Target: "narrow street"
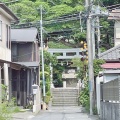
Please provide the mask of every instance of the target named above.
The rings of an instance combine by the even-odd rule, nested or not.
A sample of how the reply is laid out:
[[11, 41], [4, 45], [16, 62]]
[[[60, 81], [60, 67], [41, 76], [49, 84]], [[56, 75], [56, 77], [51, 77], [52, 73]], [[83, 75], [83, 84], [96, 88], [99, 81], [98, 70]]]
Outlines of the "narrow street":
[[82, 108], [77, 106], [73, 107], [68, 107], [62, 106], [64, 107], [52, 107], [48, 110], [46, 111], [42, 111], [36, 116], [30, 119], [33, 120], [99, 120], [97, 116], [91, 116], [86, 113], [83, 112]]

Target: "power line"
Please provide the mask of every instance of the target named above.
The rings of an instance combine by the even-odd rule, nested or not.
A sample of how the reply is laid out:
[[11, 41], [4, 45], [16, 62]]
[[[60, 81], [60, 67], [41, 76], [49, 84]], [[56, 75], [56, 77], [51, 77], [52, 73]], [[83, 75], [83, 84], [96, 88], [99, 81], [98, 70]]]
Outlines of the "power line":
[[7, 2], [3, 2], [6, 4], [15, 3], [20, 1], [22, 0], [15, 0], [13, 1]]

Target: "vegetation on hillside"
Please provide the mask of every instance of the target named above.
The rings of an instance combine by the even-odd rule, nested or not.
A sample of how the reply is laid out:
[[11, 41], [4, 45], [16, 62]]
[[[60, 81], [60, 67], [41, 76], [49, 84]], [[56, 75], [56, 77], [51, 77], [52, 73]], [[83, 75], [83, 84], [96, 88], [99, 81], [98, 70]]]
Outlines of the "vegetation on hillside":
[[[54, 0], [20, 0], [17, 2], [11, 2], [11, 0], [1, 0], [1, 2], [10, 2], [12, 3], [7, 4], [15, 14], [19, 17], [20, 21], [20, 23], [24, 23], [35, 22], [40, 20], [40, 5], [44, 6], [43, 7], [43, 21], [45, 21], [49, 22], [49, 24], [46, 24], [46, 22], [44, 22], [44, 28], [46, 32], [58, 31], [62, 31], [65, 29], [72, 29], [73, 32], [69, 35], [66, 37], [71, 38], [73, 38], [75, 42], [75, 44], [77, 44], [82, 40], [86, 40], [86, 36], [84, 36], [86, 29], [86, 24], [85, 20], [86, 19], [82, 20], [83, 32], [80, 32], [80, 24], [79, 20], [80, 19], [71, 21], [70, 19], [71, 19], [70, 15], [72, 15], [75, 13], [79, 13], [80, 11], [84, 11], [85, 13], [84, 4], [84, 0], [62, 0], [58, 1]], [[107, 20], [107, 16], [106, 18], [104, 17], [105, 18], [100, 18], [100, 26], [103, 26], [99, 29], [101, 29], [101, 41], [100, 46], [102, 51], [104, 51], [107, 49], [111, 48], [113, 45], [113, 22]], [[95, 3], [96, 5], [100, 3], [101, 7], [109, 6], [114, 4], [118, 4], [119, 2], [119, 0], [101, 0], [101, 2], [97, 0]], [[59, 23], [57, 20], [60, 16], [62, 18], [60, 18], [62, 22]], [[64, 18], [66, 18], [70, 20], [65, 21]], [[51, 21], [56, 20], [53, 22]], [[86, 13], [87, 15], [87, 12]]]
[[67, 46], [62, 43], [54, 42], [55, 41], [50, 41], [48, 44], [49, 48], [52, 48], [63, 49], [72, 48], [68, 46]]
[[[86, 39], [85, 33], [86, 29], [86, 18], [83, 17], [82, 24], [81, 24], [83, 28], [83, 32], [80, 32], [80, 23], [79, 19], [71, 21], [72, 17], [75, 13], [79, 13], [81, 11], [87, 14], [87, 12], [84, 7], [84, 0], [59, 0], [61, 1], [53, 0], [20, 0], [17, 2], [11, 2], [11, 0], [1, 0], [1, 2], [10, 2], [12, 3], [7, 4], [15, 14], [19, 17], [20, 21], [20, 25], [21, 23], [25, 23], [27, 24], [30, 22], [34, 22], [38, 21], [39, 24], [40, 16], [40, 5], [44, 6], [43, 7], [43, 21], [44, 30], [46, 31], [45, 34], [55, 31], [62, 31], [70, 29], [72, 30], [72, 33], [68, 35], [69, 34], [65, 33], [63, 35], [70, 39], [72, 39], [76, 42], [73, 43], [76, 44], [78, 47], [81, 40], [85, 41]], [[113, 21], [109, 21], [108, 22], [107, 17], [101, 17], [100, 20], [101, 40], [100, 45], [101, 51], [104, 51], [112, 47], [113, 47], [113, 34], [114, 32]], [[101, 7], [104, 7], [119, 3], [119, 0], [101, 0], [101, 2], [98, 0], [94, 2], [96, 3], [94, 4], [100, 4]], [[61, 22], [58, 22], [58, 18], [60, 18]], [[67, 17], [67, 21], [65, 20]], [[37, 27], [39, 26], [38, 24]]]

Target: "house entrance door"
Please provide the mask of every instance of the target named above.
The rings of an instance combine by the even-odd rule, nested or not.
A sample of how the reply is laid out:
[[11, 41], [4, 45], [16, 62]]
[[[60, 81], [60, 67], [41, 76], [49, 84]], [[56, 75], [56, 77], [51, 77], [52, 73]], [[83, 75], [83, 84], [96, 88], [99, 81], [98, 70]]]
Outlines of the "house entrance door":
[[17, 105], [22, 106], [24, 106], [25, 107], [27, 103], [27, 71], [25, 71], [21, 69], [20, 71], [16, 70], [12, 70], [12, 97], [15, 97], [16, 99], [16, 101]]
[[20, 105], [25, 107], [27, 104], [27, 71], [21, 70], [20, 73], [20, 99], [21, 97], [20, 101]]

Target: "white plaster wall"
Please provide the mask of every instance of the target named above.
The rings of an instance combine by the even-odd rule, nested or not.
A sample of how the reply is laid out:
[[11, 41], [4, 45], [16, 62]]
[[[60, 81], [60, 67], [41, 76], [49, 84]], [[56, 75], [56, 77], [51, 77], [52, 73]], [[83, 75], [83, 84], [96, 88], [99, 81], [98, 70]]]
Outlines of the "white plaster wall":
[[[115, 46], [116, 46], [120, 44], [120, 38], [116, 38], [116, 33], [116, 28], [120, 28], [120, 21], [118, 19], [115, 23], [114, 28], [114, 38], [115, 42], [114, 40]], [[118, 33], [117, 34], [120, 34], [120, 32]]]
[[2, 22], [2, 40], [0, 40], [0, 59], [7, 60], [7, 61], [11, 61], [11, 50], [6, 47], [7, 33], [6, 25], [10, 25], [10, 20], [4, 16], [4, 15], [0, 13], [0, 19]]

